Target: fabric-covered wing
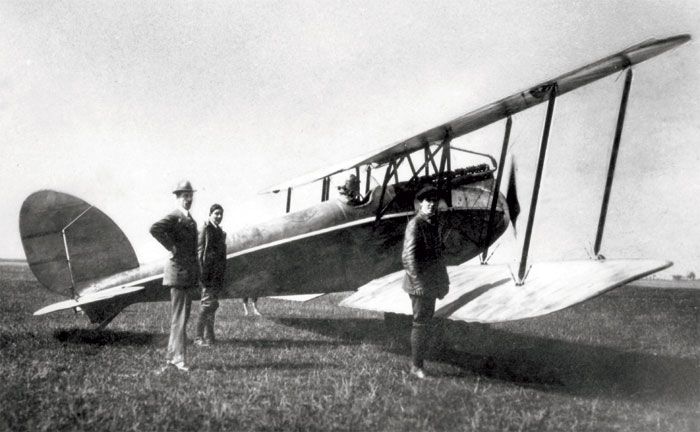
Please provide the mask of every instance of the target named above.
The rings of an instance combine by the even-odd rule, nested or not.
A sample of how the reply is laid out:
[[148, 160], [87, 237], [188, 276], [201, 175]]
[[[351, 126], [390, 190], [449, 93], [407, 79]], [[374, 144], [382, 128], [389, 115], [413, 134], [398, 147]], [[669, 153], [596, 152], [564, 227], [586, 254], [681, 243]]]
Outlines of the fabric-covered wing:
[[[467, 264], [448, 268], [450, 280], [450, 293], [443, 299], [437, 301], [435, 316], [463, 321], [489, 323], [515, 320], [540, 316], [569, 307], [620, 286], [671, 266], [672, 262], [655, 260], [587, 260], [583, 261], [548, 262], [534, 263], [523, 286], [517, 286], [511, 276], [511, 271], [507, 265], [496, 265], [478, 266]], [[341, 306], [403, 314], [411, 314], [411, 305], [408, 295], [400, 288], [403, 276], [402, 270], [373, 281], [360, 288], [357, 292], [340, 303]]]
[[412, 153], [431, 144], [445, 139], [447, 134], [454, 138], [464, 135], [548, 100], [550, 87], [556, 84], [558, 96], [646, 60], [678, 46], [690, 40], [690, 35], [679, 35], [661, 40], [651, 39], [607, 57], [492, 103], [411, 137], [373, 151], [358, 157], [270, 187], [259, 193], [274, 192], [314, 182], [355, 167], [370, 164], [383, 164], [403, 155]]

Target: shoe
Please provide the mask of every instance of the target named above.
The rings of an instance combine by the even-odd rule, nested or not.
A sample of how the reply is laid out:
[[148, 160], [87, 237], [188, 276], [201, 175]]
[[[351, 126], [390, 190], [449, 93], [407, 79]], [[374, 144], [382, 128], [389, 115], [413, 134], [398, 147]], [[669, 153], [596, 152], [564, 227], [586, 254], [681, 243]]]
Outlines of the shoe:
[[190, 368], [183, 363], [171, 363], [169, 364], [175, 367], [179, 370], [185, 372], [189, 372], [190, 370]]
[[427, 378], [427, 375], [423, 369], [415, 366], [411, 366], [410, 373], [412, 375], [416, 377], [416, 378], [423, 379]]
[[156, 372], [156, 375], [161, 375], [166, 373], [171, 370], [176, 369], [177, 369], [184, 372], [189, 372], [190, 368], [183, 363], [177, 363], [167, 362], [165, 366], [163, 366], [160, 370]]
[[195, 345], [201, 347], [209, 347], [212, 345], [210, 341], [200, 339], [196, 339], [194, 342]]
[[253, 312], [254, 315], [258, 316], [262, 316], [262, 314], [256, 309], [254, 309]]

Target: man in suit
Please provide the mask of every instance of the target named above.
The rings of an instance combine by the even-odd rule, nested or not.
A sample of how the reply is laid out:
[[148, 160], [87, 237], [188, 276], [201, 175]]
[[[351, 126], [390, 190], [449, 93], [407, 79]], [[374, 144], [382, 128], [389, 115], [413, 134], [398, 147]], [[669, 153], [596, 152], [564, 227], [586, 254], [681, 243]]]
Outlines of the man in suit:
[[162, 219], [153, 224], [150, 230], [151, 235], [171, 253], [171, 257], [164, 266], [163, 286], [170, 287], [171, 299], [171, 327], [166, 359], [167, 364], [164, 370], [171, 366], [183, 371], [189, 371], [186, 354], [186, 327], [189, 317], [193, 292], [197, 288], [199, 277], [199, 266], [197, 260], [197, 226], [189, 211], [193, 201], [194, 190], [190, 182], [185, 180], [178, 183], [173, 191], [177, 202], [177, 208]]
[[195, 344], [204, 347], [212, 346], [215, 342], [214, 327], [215, 313], [219, 306], [218, 297], [223, 286], [226, 264], [226, 232], [222, 230], [220, 224], [223, 218], [224, 208], [219, 204], [213, 204], [210, 208], [209, 220], [205, 221], [202, 230], [199, 235], [198, 246], [198, 261], [200, 266], [202, 287], [199, 318], [196, 325], [196, 333]]
[[402, 256], [402, 261], [406, 272], [403, 281], [403, 288], [410, 296], [413, 312], [413, 320], [411, 334], [411, 351], [412, 357], [411, 374], [422, 379], [427, 376], [423, 368], [423, 363], [428, 337], [428, 326], [433, 316], [435, 309], [436, 298], [442, 299], [447, 293], [449, 289], [449, 279], [443, 254], [444, 246], [435, 216], [438, 202], [438, 190], [432, 186], [425, 186], [415, 196], [420, 205], [418, 213], [409, 222], [406, 228]]

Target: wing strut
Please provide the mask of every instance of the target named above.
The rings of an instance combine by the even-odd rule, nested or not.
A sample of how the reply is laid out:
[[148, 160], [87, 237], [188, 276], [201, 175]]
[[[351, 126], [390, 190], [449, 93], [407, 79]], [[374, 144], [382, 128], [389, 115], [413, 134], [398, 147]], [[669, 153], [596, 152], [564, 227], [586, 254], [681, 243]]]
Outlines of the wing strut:
[[371, 165], [367, 165], [366, 170], [366, 178], [365, 191], [365, 195], [368, 195], [370, 192], [371, 169]]
[[322, 181], [322, 190], [321, 201], [323, 202], [328, 200], [329, 198], [330, 182], [330, 177], [324, 177]]
[[621, 137], [623, 127], [630, 88], [633, 75], [631, 67], [627, 69], [623, 92], [620, 104], [616, 128], [607, 177], [604, 195], [602, 203], [594, 249], [594, 256], [599, 259], [603, 259], [603, 255], [599, 255], [602, 239], [612, 184]]
[[545, 91], [548, 90], [549, 98], [542, 138], [540, 148], [536, 174], [531, 201], [522, 253], [518, 273], [518, 279], [515, 284], [519, 286], [524, 285], [525, 274], [527, 263], [527, 258], [531, 237], [539, 191], [546, 153], [549, 135], [558, 86], [556, 82], [549, 85], [549, 89], [542, 88], [541, 96], [545, 97]]
[[385, 198], [386, 189], [392, 177], [395, 177], [398, 183], [398, 177], [397, 172], [399, 167], [403, 161], [405, 157], [402, 157], [397, 160], [391, 160], [388, 165], [385, 172], [385, 176], [383, 181], [381, 194], [376, 216], [375, 221], [379, 221], [381, 217], [385, 212], [393, 201], [393, 197], [387, 204], [383, 206], [384, 196]]
[[487, 232], [483, 248], [484, 249], [480, 259], [481, 264], [483, 265], [487, 264], [488, 248], [493, 232], [493, 222], [497, 205], [501, 183], [505, 166], [505, 162], [509, 141], [512, 124], [512, 117], [508, 116], [507, 118], [504, 137], [502, 147], [499, 164], [499, 168], [496, 180], [493, 189], [493, 196], [491, 204], [487, 226]]
[[430, 175], [429, 165], [428, 165], [427, 161], [429, 160], [433, 167], [434, 172], [438, 173], [438, 168], [436, 164], [435, 165], [434, 157], [437, 152], [437, 149], [436, 151], [431, 153], [429, 150], [429, 145], [426, 141], [426, 147], [424, 150], [424, 155], [426, 159], [426, 163], [424, 164], [425, 168], [425, 174], [426, 176]]
[[286, 213], [288, 213], [290, 212], [291, 204], [291, 200], [292, 188], [288, 186], [287, 191], [286, 209]]
[[[447, 207], [452, 207], [451, 192], [451, 179], [452, 175], [451, 170], [451, 158], [450, 145], [454, 135], [450, 126], [448, 125], [445, 132], [445, 137], [442, 143], [442, 148], [440, 168], [438, 178], [438, 193], [444, 190], [449, 192], [445, 195]], [[442, 178], [443, 172], [445, 176], [444, 182]]]
[[411, 157], [410, 154], [407, 154], [406, 157], [410, 167], [412, 175], [416, 175], [417, 172], [414, 165]]

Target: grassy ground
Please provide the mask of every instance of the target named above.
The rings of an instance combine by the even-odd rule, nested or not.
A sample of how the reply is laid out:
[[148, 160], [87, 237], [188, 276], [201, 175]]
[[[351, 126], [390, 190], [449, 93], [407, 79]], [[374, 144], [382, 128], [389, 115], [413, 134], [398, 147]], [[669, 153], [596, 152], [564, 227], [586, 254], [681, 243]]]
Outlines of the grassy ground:
[[68, 312], [33, 318], [32, 311], [60, 298], [42, 290], [22, 266], [1, 266], [0, 271], [0, 373], [0, 430], [514, 430], [626, 430], [695, 431], [700, 429], [700, 291], [625, 287], [570, 309], [541, 318], [496, 325], [481, 325], [447, 322], [437, 325], [447, 341], [426, 366], [435, 377], [421, 382], [407, 376], [407, 329], [389, 338], [380, 315], [336, 307], [341, 295], [332, 295], [304, 304], [262, 299], [260, 303], [264, 318], [244, 318], [239, 303], [224, 301], [216, 322], [220, 343], [212, 349], [189, 348], [195, 369], [188, 374], [174, 372], [158, 375], [167, 342], [168, 312], [166, 303], [131, 305], [103, 332], [90, 331], [85, 318]]

